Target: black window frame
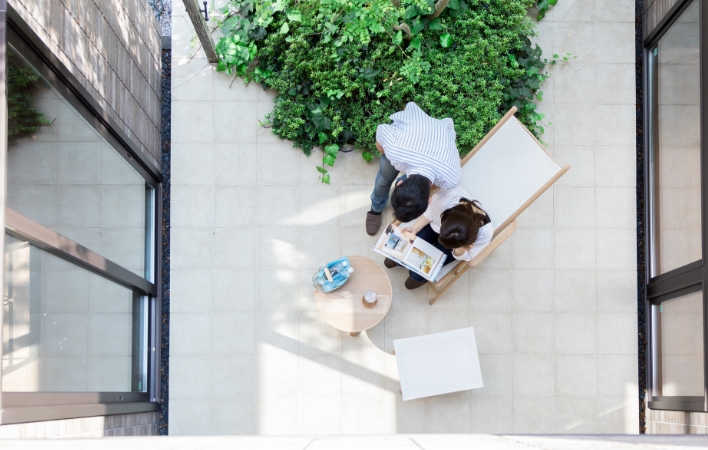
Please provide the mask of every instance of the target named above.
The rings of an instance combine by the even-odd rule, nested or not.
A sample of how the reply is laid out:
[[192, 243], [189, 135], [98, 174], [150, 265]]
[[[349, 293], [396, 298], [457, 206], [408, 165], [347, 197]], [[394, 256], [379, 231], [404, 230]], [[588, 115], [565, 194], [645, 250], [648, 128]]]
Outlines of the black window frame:
[[[147, 369], [148, 378], [145, 392], [1, 392], [0, 397], [0, 424], [7, 424], [71, 418], [155, 411], [159, 410], [160, 389], [162, 272], [159, 266], [162, 260], [162, 173], [139, 149], [58, 58], [5, 0], [0, 0], [0, 113], [0, 119], [6, 124], [6, 57], [9, 44], [18, 51], [71, 106], [137, 171], [152, 189], [152, 204], [146, 207], [146, 230], [146, 247], [152, 280], [141, 277], [34, 221], [8, 208], [4, 212], [6, 234], [28, 242], [41, 249], [130, 289], [137, 295], [148, 298], [146, 339]], [[1, 156], [6, 160], [7, 142], [6, 137], [0, 145]], [[132, 321], [140, 321], [146, 319], [135, 314]]]
[[[647, 349], [647, 400], [649, 409], [683, 411], [708, 412], [708, 303], [708, 296], [705, 286], [708, 275], [708, 265], [704, 264], [708, 251], [708, 157], [708, 139], [706, 117], [708, 102], [708, 0], [698, 0], [700, 37], [700, 143], [702, 259], [653, 277], [656, 266], [653, 230], [656, 211], [654, 177], [658, 164], [652, 160], [654, 152], [652, 145], [657, 142], [658, 130], [655, 119], [658, 97], [658, 85], [650, 77], [656, 73], [656, 60], [650, 54], [668, 30], [691, 4], [693, 0], [678, 0], [643, 42], [643, 82], [644, 88], [643, 109], [648, 112], [644, 116], [644, 181], [645, 190], [644, 194], [645, 214], [644, 221], [646, 228], [644, 247], [646, 251], [647, 268], [645, 276], [645, 298]], [[661, 358], [658, 342], [659, 337], [657, 311], [660, 303], [700, 289], [703, 293], [703, 342], [704, 364], [703, 372], [704, 396], [659, 396]]]

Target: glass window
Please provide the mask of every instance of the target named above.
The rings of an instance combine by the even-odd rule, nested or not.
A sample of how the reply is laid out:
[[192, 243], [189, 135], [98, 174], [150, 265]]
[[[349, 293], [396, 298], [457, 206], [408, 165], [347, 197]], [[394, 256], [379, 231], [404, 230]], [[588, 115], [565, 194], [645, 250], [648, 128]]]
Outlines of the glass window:
[[650, 52], [650, 76], [655, 89], [654, 109], [651, 121], [654, 134], [651, 138], [653, 188], [653, 277], [702, 259], [701, 210], [700, 103], [699, 14], [698, 1], [694, 0], [659, 41], [657, 46]]
[[12, 209], [82, 245], [131, 271], [152, 281], [151, 261], [152, 241], [153, 190], [145, 181], [105, 139], [33, 68], [12, 48], [8, 48], [7, 62], [8, 88], [8, 107], [7, 206]]
[[3, 312], [2, 392], [145, 392], [147, 387], [147, 299], [122, 286], [13, 237], [5, 234]]
[[704, 386], [703, 303], [703, 293], [699, 291], [669, 300], [664, 301], [654, 307], [657, 312], [657, 324], [659, 336], [659, 347], [661, 383], [661, 396], [704, 396]]

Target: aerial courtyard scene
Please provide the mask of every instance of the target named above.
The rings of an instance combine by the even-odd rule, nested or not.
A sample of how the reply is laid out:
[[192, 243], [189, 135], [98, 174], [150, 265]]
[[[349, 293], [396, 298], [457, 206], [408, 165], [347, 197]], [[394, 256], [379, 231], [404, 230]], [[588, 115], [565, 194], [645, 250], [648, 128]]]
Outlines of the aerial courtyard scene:
[[0, 0], [0, 73], [4, 223], [0, 437], [8, 447], [119, 448], [399, 448], [670, 448], [707, 445], [708, 424], [705, 267], [707, 196], [701, 186], [708, 169], [703, 157], [702, 67], [708, 58], [707, 0]]

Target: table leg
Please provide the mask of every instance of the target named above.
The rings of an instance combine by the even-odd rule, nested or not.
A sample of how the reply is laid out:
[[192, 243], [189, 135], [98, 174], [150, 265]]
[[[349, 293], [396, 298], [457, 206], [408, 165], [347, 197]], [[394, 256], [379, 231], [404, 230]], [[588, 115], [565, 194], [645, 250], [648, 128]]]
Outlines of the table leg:
[[350, 336], [352, 336], [356, 337], [360, 335], [360, 332], [350, 332]]

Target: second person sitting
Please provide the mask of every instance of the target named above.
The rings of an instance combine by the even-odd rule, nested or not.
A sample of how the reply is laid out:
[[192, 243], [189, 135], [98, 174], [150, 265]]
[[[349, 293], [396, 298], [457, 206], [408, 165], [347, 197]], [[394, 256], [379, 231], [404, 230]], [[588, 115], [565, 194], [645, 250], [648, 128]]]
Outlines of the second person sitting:
[[[453, 260], [472, 261], [492, 240], [494, 229], [490, 218], [477, 201], [467, 199], [470, 195], [460, 188], [456, 188], [449, 190], [442, 190], [433, 195], [426, 211], [413, 226], [402, 230], [416, 235], [433, 245], [440, 250], [447, 256], [444, 265], [450, 264]], [[424, 285], [426, 281], [423, 277], [409, 270], [409, 276], [404, 284], [407, 289], [415, 289]], [[383, 264], [388, 268], [393, 268], [399, 265], [387, 257]]]

